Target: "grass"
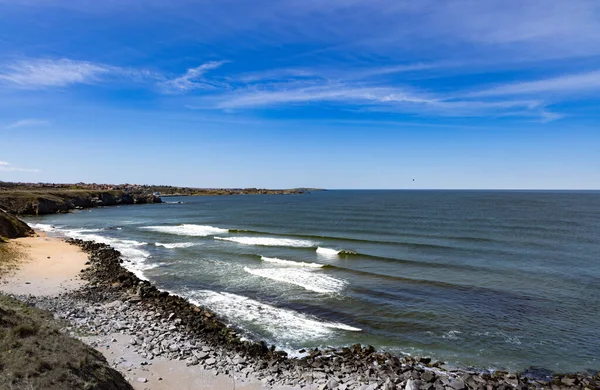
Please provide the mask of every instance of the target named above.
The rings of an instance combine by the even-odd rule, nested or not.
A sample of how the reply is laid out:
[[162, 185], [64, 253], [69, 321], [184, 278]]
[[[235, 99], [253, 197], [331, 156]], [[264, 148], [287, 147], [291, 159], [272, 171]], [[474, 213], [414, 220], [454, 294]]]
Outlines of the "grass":
[[101, 354], [82, 343], [60, 332], [60, 325], [54, 319], [51, 313], [32, 307], [4, 295], [0, 295], [0, 389], [131, 389], [131, 387], [118, 372], [110, 368]]
[[14, 247], [16, 246], [7, 243], [3, 243], [0, 237], [0, 277], [7, 274], [11, 273], [23, 259], [23, 254]]

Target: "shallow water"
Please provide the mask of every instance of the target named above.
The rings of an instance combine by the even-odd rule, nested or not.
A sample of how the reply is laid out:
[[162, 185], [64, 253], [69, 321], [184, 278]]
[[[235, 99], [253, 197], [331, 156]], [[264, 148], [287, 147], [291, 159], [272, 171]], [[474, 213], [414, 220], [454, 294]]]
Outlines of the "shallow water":
[[111, 244], [128, 259], [127, 267], [163, 288], [211, 308], [247, 332], [247, 337], [262, 338], [289, 351], [311, 346], [339, 346], [358, 342], [401, 353], [424, 354], [459, 365], [486, 368], [524, 369], [532, 365], [560, 371], [581, 371], [600, 367], [600, 192], [374, 191], [324, 191], [304, 195], [164, 198], [168, 204], [109, 207], [27, 219], [39, 228], [77, 238], [90, 239]]

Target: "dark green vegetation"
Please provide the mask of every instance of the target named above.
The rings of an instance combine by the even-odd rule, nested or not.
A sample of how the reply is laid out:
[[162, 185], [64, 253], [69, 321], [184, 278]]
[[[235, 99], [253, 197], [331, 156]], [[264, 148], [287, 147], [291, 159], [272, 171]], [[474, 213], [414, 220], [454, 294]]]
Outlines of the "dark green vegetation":
[[28, 236], [34, 232], [26, 223], [22, 221], [18, 218], [0, 209], [0, 243], [4, 241], [9, 238], [13, 238], [24, 237]]
[[34, 308], [6, 296], [0, 295], [0, 388], [5, 389], [114, 389], [132, 389], [119, 372], [109, 367], [102, 354], [88, 347], [84, 344], [61, 333], [49, 312]]

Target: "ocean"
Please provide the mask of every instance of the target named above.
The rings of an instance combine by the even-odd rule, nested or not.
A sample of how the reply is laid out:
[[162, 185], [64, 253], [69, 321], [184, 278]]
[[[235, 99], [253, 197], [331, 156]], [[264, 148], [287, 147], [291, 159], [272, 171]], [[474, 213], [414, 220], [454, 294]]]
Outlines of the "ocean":
[[212, 309], [226, 321], [242, 330], [246, 338], [264, 340], [294, 355], [302, 348], [368, 344], [393, 353], [429, 356], [461, 368], [523, 370], [532, 366], [562, 372], [600, 369], [600, 192], [484, 191], [339, 191], [317, 191], [302, 195], [267, 195], [164, 198], [166, 204], [119, 206], [76, 211], [72, 213], [28, 218], [27, 222], [52, 234], [108, 243], [123, 253], [126, 267], [165, 290]]

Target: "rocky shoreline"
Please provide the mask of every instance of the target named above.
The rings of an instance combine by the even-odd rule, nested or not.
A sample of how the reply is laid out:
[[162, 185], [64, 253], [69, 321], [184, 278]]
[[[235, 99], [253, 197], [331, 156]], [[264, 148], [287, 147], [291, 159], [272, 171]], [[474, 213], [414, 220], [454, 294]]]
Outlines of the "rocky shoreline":
[[90, 267], [81, 273], [87, 283], [82, 289], [56, 297], [20, 297], [30, 303], [49, 310], [68, 321], [70, 325], [66, 330], [78, 334], [106, 335], [117, 332], [131, 337], [130, 346], [150, 362], [157, 357], [186, 361], [187, 365], [196, 365], [219, 374], [232, 376], [236, 380], [259, 379], [268, 387], [290, 386], [295, 388], [384, 390], [399, 389], [415, 390], [512, 389], [600, 389], [600, 374], [568, 374], [554, 375], [541, 372], [509, 373], [500, 371], [490, 372], [475, 372], [448, 369], [443, 362], [432, 362], [430, 358], [403, 356], [377, 352], [373, 347], [357, 345], [329, 350], [309, 349], [303, 358], [289, 358], [287, 354], [261, 342], [244, 340], [235, 329], [222, 322], [215, 313], [192, 304], [182, 298], [157, 289], [148, 282], [141, 280], [122, 266], [121, 254], [107, 245], [77, 240], [68, 241], [79, 246], [89, 254]]

